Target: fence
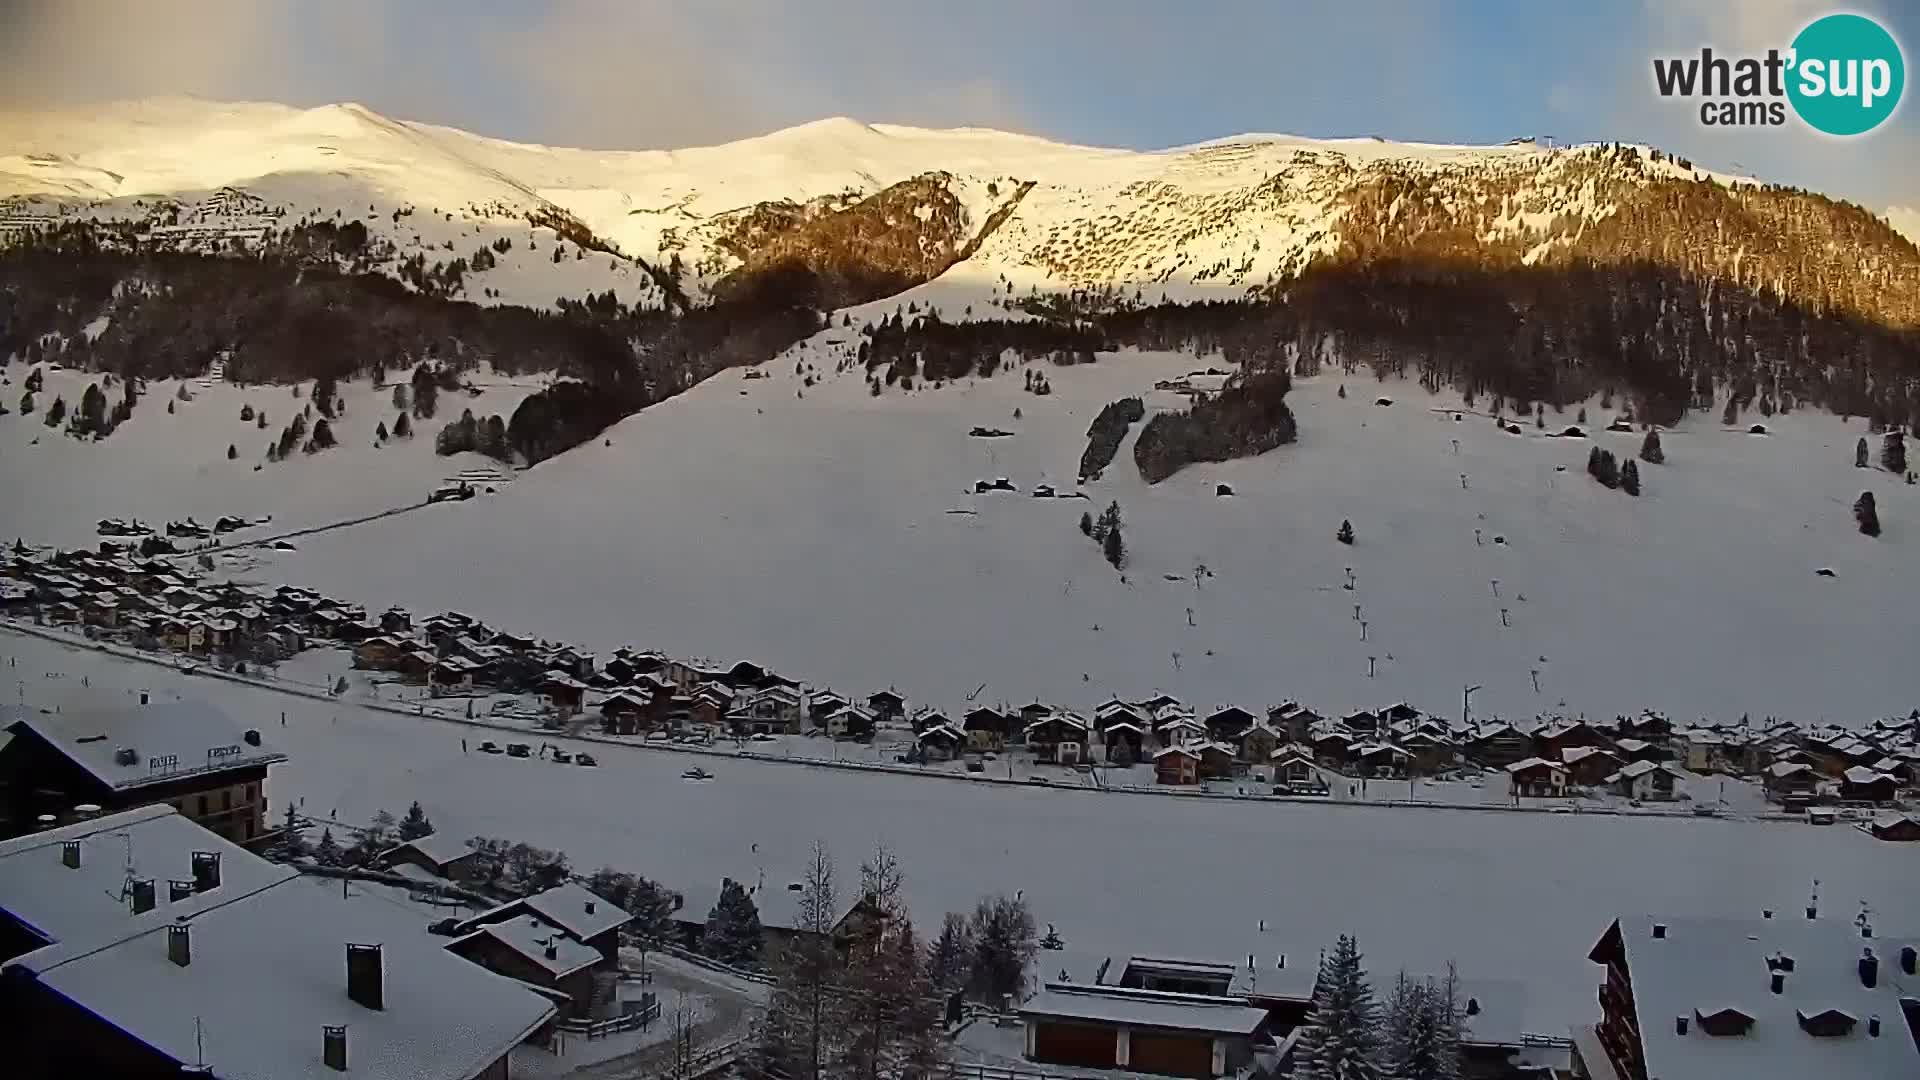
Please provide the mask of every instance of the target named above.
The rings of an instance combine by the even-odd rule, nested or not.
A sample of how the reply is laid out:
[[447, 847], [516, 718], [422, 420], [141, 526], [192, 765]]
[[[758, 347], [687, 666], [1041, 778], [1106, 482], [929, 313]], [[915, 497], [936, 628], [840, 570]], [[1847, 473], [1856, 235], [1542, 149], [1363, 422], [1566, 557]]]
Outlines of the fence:
[[773, 977], [764, 973], [742, 969], [702, 955], [668, 942], [652, 942], [649, 947], [655, 951], [663, 952], [687, 962], [710, 970], [766, 985], [770, 985], [775, 981]]
[[558, 1025], [559, 1030], [570, 1034], [583, 1035], [590, 1041], [618, 1033], [645, 1027], [660, 1017], [662, 1008], [659, 1000], [654, 1000], [643, 1009], [617, 1017], [599, 1021], [586, 1021], [575, 1019], [562, 1020]]

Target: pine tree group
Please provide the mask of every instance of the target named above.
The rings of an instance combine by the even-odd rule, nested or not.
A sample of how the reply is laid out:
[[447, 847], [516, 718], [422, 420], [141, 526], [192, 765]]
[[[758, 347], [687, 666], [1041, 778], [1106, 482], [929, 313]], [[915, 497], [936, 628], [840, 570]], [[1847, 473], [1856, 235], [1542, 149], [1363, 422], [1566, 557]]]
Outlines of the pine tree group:
[[398, 835], [401, 841], [408, 841], [431, 835], [434, 831], [434, 827], [417, 800], [412, 802], [398, 826]]
[[1591, 450], [1588, 465], [1588, 473], [1601, 484], [1609, 489], [1617, 489], [1620, 484], [1620, 471], [1618, 463], [1611, 451], [1596, 447]]
[[1629, 458], [1620, 469], [1619, 479], [1620, 489], [1630, 496], [1638, 496], [1641, 491], [1639, 473], [1636, 462]]
[[1654, 464], [1664, 464], [1664, 454], [1662, 444], [1657, 429], [1649, 429], [1643, 441], [1639, 456], [1644, 461]]
[[1322, 957], [1310, 1011], [1298, 1034], [1294, 1050], [1294, 1080], [1383, 1080], [1380, 1008], [1367, 981], [1355, 938], [1341, 934], [1333, 950]]
[[1456, 977], [1451, 967], [1443, 980], [1414, 980], [1401, 972], [1387, 1005], [1384, 1038], [1384, 1077], [1394, 1080], [1458, 1080], [1462, 1070], [1460, 1042], [1463, 1013], [1459, 1003]]
[[722, 881], [720, 893], [708, 915], [701, 939], [701, 953], [725, 963], [749, 967], [758, 965], [762, 958], [764, 935], [756, 905], [743, 886], [729, 877]]

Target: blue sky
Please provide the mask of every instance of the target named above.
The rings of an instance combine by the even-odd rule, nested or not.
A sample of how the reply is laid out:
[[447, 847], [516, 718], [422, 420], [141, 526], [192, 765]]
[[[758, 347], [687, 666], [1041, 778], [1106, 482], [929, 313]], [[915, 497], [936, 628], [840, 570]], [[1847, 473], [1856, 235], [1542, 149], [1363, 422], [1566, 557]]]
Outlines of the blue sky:
[[[835, 114], [904, 124], [999, 126], [1081, 143], [1157, 148], [1249, 131], [1489, 143], [1523, 135], [1652, 143], [1716, 167], [1824, 190], [1875, 206], [1920, 204], [1920, 109], [1907, 104], [1888, 126], [1863, 139], [1836, 142], [1794, 127], [1729, 134], [1701, 127], [1693, 107], [1661, 100], [1651, 91], [1650, 58], [1716, 48], [1757, 51], [1785, 43], [1806, 20], [1835, 8], [1817, 0], [1342, 0], [1338, 2], [1077, 0], [789, 0], [706, 0], [671, 3], [566, 0], [545, 4], [484, 0], [168, 0], [26, 0], [0, 16], [0, 101], [78, 101], [173, 92], [314, 104], [354, 99], [386, 113], [523, 141], [615, 147], [656, 147], [722, 141]], [[1920, 41], [1920, 4], [1865, 0], [1847, 8], [1882, 19], [1910, 48]]]

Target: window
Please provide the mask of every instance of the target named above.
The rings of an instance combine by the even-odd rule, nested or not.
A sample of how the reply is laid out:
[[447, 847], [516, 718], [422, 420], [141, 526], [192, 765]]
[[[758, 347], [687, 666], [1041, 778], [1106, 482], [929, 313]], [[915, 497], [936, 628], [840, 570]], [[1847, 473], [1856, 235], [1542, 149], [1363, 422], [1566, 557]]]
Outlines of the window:
[[220, 811], [225, 812], [230, 811], [232, 807], [232, 788], [222, 789], [219, 796], [220, 804]]
[[258, 784], [247, 784], [245, 790], [247, 803], [252, 804], [258, 801]]
[[196, 816], [201, 817], [207, 816], [209, 811], [208, 798], [205, 794], [196, 797]]

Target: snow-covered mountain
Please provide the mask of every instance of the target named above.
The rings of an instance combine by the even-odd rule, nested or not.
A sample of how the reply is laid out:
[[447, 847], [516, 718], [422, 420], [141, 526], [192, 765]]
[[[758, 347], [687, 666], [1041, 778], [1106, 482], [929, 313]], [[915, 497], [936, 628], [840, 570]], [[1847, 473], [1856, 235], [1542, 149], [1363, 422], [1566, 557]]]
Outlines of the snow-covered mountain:
[[[1421, 228], [1418, 203], [1438, 202], [1448, 220], [1484, 242], [1515, 242], [1532, 262], [1620, 210], [1615, 180], [1691, 179], [1707, 173], [1653, 152], [1634, 149], [1628, 162], [1605, 147], [1546, 148], [1530, 143], [1472, 148], [1248, 134], [1159, 152], [1088, 148], [988, 130], [927, 130], [834, 118], [720, 146], [668, 151], [594, 151], [512, 143], [433, 125], [394, 120], [352, 103], [311, 109], [165, 98], [94, 109], [0, 113], [0, 233], [66, 214], [152, 222], [183, 243], [252, 240], [261, 230], [305, 220], [359, 221], [392, 244], [387, 269], [413, 253], [446, 262], [501, 239], [520, 241], [490, 269], [469, 274], [459, 295], [484, 303], [552, 304], [555, 297], [612, 291], [625, 303], [659, 307], [667, 295], [633, 260], [666, 267], [677, 259], [686, 291], [696, 301], [766, 242], [812, 216], [841, 210], [901, 182], [933, 174], [960, 209], [953, 240], [966, 255], [954, 278], [1040, 289], [1114, 285], [1158, 295], [1232, 297], [1288, 277], [1362, 228]], [[593, 238], [587, 251], [564, 243], [534, 221], [578, 223]], [[1361, 202], [1386, 179], [1409, 181], [1378, 208]], [[622, 257], [602, 258], [596, 242]]]

